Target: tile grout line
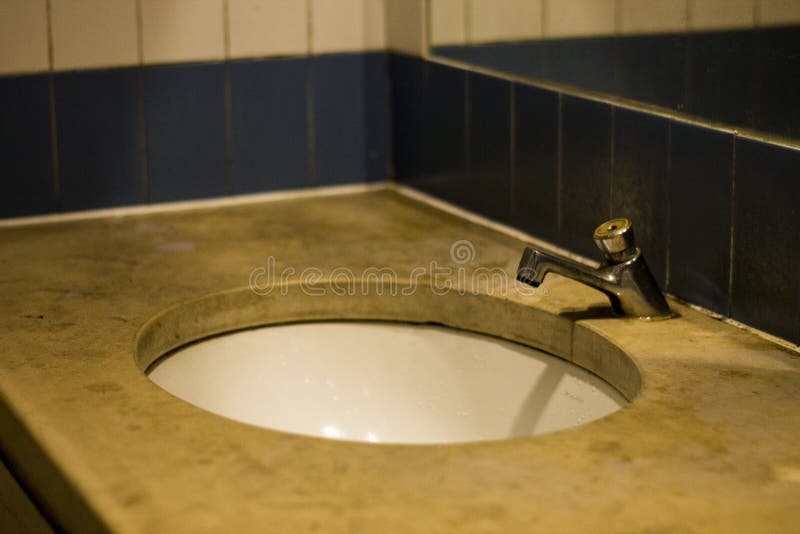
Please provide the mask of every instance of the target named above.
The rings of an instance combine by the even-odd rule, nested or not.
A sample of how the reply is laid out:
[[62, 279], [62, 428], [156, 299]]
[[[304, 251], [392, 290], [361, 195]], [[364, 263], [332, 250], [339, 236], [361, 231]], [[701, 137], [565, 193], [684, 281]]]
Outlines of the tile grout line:
[[471, 141], [472, 119], [470, 108], [471, 101], [470, 78], [470, 72], [464, 72], [464, 133], [463, 138], [464, 160], [464, 170], [467, 177], [471, 175], [472, 160], [471, 155]]
[[666, 181], [666, 201], [667, 205], [666, 214], [666, 227], [665, 274], [664, 291], [667, 291], [670, 286], [670, 279], [671, 271], [670, 267], [671, 253], [671, 243], [672, 235], [671, 231], [672, 209], [672, 198], [671, 194], [672, 174], [672, 140], [673, 128], [671, 122], [667, 122], [667, 151], [666, 164], [667, 168]]
[[734, 266], [735, 256], [735, 220], [736, 166], [737, 139], [735, 135], [731, 138], [732, 152], [731, 183], [730, 188], [731, 199], [730, 202], [730, 213], [729, 256], [728, 303], [727, 316], [732, 318], [733, 302]]
[[54, 51], [52, 20], [52, 0], [46, 0], [46, 25], [48, 44], [47, 48], [48, 58], [48, 100], [50, 120], [50, 133], [52, 168], [52, 192], [56, 212], [60, 212], [62, 207], [61, 194], [61, 184], [57, 124], [57, 113], [55, 97]]
[[313, 23], [312, 0], [306, 0], [305, 4], [306, 8], [306, 39], [307, 53], [306, 82], [305, 86], [306, 100], [306, 135], [307, 157], [307, 170], [308, 186], [313, 188], [319, 186], [318, 181], [316, 159], [316, 142], [314, 92], [315, 86], [314, 68], [315, 64], [314, 56], [312, 52], [313, 48]]
[[509, 86], [509, 166], [510, 190], [509, 207], [512, 220], [516, 215], [517, 176], [516, 161], [516, 153], [517, 149], [516, 142], [516, 84], [510, 81]]
[[138, 74], [138, 88], [137, 95], [139, 108], [138, 112], [140, 152], [140, 177], [142, 190], [143, 202], [147, 204], [151, 202], [149, 175], [149, 165], [147, 151], [147, 131], [146, 108], [145, 82], [144, 61], [143, 32], [143, 20], [141, 0], [136, 0], [137, 38]]
[[613, 217], [614, 209], [614, 185], [616, 169], [616, 107], [611, 105], [610, 112], [610, 155], [610, 164], [609, 195], [609, 202], [608, 209], [609, 219]]
[[563, 231], [563, 139], [563, 101], [564, 95], [558, 92], [557, 115], [557, 122], [556, 141], [557, 150], [556, 198], [557, 230], [559, 234]]
[[223, 30], [224, 52], [225, 57], [223, 75], [223, 100], [225, 127], [225, 170], [227, 187], [229, 194], [235, 194], [236, 190], [234, 166], [233, 120], [232, 85], [231, 64], [230, 60], [231, 54], [231, 42], [229, 8], [229, 0], [223, 0], [222, 4], [223, 12]]

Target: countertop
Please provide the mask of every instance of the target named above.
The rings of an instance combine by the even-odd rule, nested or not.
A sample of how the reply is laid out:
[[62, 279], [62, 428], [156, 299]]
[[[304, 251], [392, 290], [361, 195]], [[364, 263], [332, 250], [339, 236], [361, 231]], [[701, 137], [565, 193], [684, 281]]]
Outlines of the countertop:
[[[315, 267], [325, 274], [340, 266], [359, 274], [370, 267], [390, 267], [403, 278], [434, 261], [440, 266], [499, 269], [512, 279], [524, 242], [516, 237], [466, 220], [390, 188], [349, 194], [309, 196], [270, 201], [0, 228], [0, 444], [7, 464], [58, 524], [68, 530], [136, 532], [256, 531], [275, 532], [528, 532], [532, 531], [689, 532], [789, 532], [800, 526], [800, 360], [799, 353], [670, 300], [677, 319], [653, 322], [609, 317], [605, 296], [570, 280], [551, 275], [536, 294], [482, 294], [487, 288], [438, 296], [425, 287], [414, 297], [365, 295], [308, 300], [295, 290], [260, 297], [247, 288], [253, 271], [275, 259], [275, 269]], [[345, 316], [441, 322], [533, 344], [594, 370], [634, 399], [630, 405], [608, 417], [577, 428], [530, 438], [441, 446], [378, 445], [325, 440], [257, 428], [202, 411], [166, 393], [146, 378], [142, 367], [170, 347], [205, 333], [277, 320], [284, 311], [291, 320]], [[467, 241], [475, 253], [468, 263], [453, 261], [451, 245]], [[196, 317], [184, 322], [188, 310], [214, 310], [213, 326]], [[184, 332], [169, 342], [170, 326]]]

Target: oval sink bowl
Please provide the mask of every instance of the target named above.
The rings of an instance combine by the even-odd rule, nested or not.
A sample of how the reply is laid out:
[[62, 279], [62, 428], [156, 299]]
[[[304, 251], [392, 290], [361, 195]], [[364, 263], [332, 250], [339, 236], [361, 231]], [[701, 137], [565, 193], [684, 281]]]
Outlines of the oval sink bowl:
[[339, 322], [299, 323], [264, 327], [217, 336], [180, 348], [150, 366], [147, 376], [163, 389], [205, 410], [246, 423], [298, 434], [355, 441], [418, 444], [451, 443], [501, 439], [540, 434], [577, 426], [610, 414], [626, 404], [626, 399], [605, 381], [575, 365], [541, 351], [493, 337], [443, 327], [386, 322]]

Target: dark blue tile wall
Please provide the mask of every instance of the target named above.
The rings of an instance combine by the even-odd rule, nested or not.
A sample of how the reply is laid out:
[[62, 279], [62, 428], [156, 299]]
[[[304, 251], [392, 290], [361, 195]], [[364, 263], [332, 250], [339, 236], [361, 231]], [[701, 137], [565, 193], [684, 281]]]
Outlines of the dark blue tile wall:
[[113, 70], [65, 73], [55, 75], [55, 100], [61, 191], [61, 205], [64, 210], [78, 210], [139, 203], [146, 201], [141, 172], [139, 69], [115, 69]]
[[762, 142], [738, 139], [736, 143], [734, 206], [734, 254], [731, 305], [733, 318], [800, 344], [800, 207], [797, 202], [800, 198], [800, 150], [778, 148]]
[[591, 238], [597, 225], [608, 219], [611, 213], [610, 196], [612, 165], [612, 110], [611, 105], [567, 96], [562, 96], [562, 157], [561, 181], [559, 194], [560, 228], [559, 243], [585, 256], [596, 257], [600, 254]]
[[366, 151], [367, 160], [366, 175], [366, 181], [379, 181], [386, 180], [390, 175], [390, 120], [391, 116], [388, 59], [386, 54], [381, 52], [369, 53], [364, 56], [365, 66], [366, 137], [367, 144]]
[[144, 87], [146, 112], [148, 168], [151, 200], [158, 202], [218, 196], [231, 193], [233, 188], [226, 178], [226, 154], [224, 98], [224, 65], [220, 64], [144, 67], [145, 80]]
[[56, 197], [54, 188], [50, 120], [50, 97], [48, 74], [0, 78], [0, 124], [0, 178], [3, 190], [0, 194], [0, 218], [53, 212], [56, 208]]
[[729, 290], [731, 215], [731, 198], [733, 163], [733, 135], [689, 124], [671, 124], [671, 133], [669, 206], [670, 204], [669, 292], [721, 314], [729, 314]]
[[511, 204], [510, 103], [511, 83], [505, 80], [480, 74], [468, 74], [468, 103], [467, 174], [462, 193], [467, 208], [497, 220], [510, 222]]
[[391, 54], [388, 60], [391, 98], [391, 143], [393, 150], [393, 165], [394, 175], [407, 181], [419, 178], [422, 174], [422, 143], [421, 138], [425, 131], [423, 127], [423, 102], [428, 100], [423, 100], [423, 66], [428, 64], [418, 57], [397, 54]]
[[624, 109], [616, 109], [614, 120], [614, 154], [611, 190], [611, 217], [626, 217], [635, 222], [634, 229], [637, 244], [645, 251], [645, 258], [660, 286], [665, 287], [667, 267], [666, 245], [668, 238], [668, 204], [666, 200], [668, 193], [668, 121], [657, 116]]
[[315, 120], [314, 124], [316, 185], [329, 185], [357, 181], [365, 181], [367, 177], [367, 163], [365, 149], [367, 145], [367, 133], [365, 127], [367, 114], [365, 97], [366, 81], [366, 67], [363, 55], [347, 54], [313, 57], [313, 105]]
[[559, 98], [556, 93], [520, 84], [514, 84], [514, 132], [515, 138], [512, 209], [513, 223], [524, 230], [554, 242], [558, 242], [558, 136]]
[[305, 58], [296, 58], [267, 61], [244, 61], [231, 64], [232, 122], [233, 135], [234, 189], [238, 193], [307, 187], [310, 183], [308, 163], [308, 116], [310, 112], [306, 90], [310, 77], [310, 61]]

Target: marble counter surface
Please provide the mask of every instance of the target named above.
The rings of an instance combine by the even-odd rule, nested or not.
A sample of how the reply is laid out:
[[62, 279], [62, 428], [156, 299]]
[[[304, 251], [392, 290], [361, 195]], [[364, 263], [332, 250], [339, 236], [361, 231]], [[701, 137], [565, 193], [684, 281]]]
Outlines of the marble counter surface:
[[[484, 286], [437, 296], [424, 286], [417, 296], [366, 295], [310, 300], [293, 289], [261, 296], [247, 288], [255, 269], [301, 273], [310, 266], [326, 276], [338, 267], [359, 274], [372, 267], [392, 269], [402, 281], [413, 278], [416, 267], [486, 268], [512, 277], [524, 243], [519, 239], [450, 214], [391, 189], [0, 228], [0, 445], [6, 463], [58, 526], [77, 531], [162, 532], [233, 531], [298, 532], [529, 532], [533, 531], [680, 532], [790, 532], [800, 525], [800, 360], [796, 352], [671, 301], [678, 319], [654, 322], [609, 317], [604, 295], [554, 275], [534, 294], [492, 293]], [[164, 392], [146, 378], [142, 368], [172, 346], [215, 331], [280, 320], [281, 314], [292, 320], [344, 316], [441, 322], [533, 344], [594, 370], [634, 400], [624, 410], [581, 427], [537, 437], [457, 445], [423, 446], [376, 445], [317, 439], [253, 427], [204, 412]], [[475, 253], [465, 262], [451, 253], [454, 242], [467, 242]]]

